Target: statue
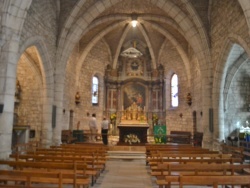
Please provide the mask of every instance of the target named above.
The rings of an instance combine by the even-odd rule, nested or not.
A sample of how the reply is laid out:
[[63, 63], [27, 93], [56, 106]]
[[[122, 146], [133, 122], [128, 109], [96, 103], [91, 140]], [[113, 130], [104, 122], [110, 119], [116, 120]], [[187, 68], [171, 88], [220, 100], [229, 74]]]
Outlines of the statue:
[[78, 104], [80, 103], [80, 95], [78, 91], [75, 96], [75, 103]]
[[21, 86], [19, 81], [17, 79], [16, 84], [15, 96], [16, 100], [19, 100], [20, 99], [21, 91]]
[[132, 114], [132, 119], [135, 120], [136, 120], [137, 113], [138, 111], [138, 107], [134, 101], [132, 105], [131, 104]]

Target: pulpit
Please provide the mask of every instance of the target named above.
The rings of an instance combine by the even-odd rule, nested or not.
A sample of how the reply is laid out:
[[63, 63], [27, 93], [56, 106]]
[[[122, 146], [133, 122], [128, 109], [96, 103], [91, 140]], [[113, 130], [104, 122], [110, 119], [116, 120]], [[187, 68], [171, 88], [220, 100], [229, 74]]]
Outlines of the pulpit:
[[125, 137], [127, 137], [127, 135], [133, 135], [137, 136], [138, 139], [139, 137], [140, 143], [140, 144], [144, 144], [147, 143], [147, 131], [149, 127], [150, 126], [146, 123], [143, 123], [130, 121], [126, 121], [124, 122], [120, 122], [122, 123], [117, 126], [119, 129], [119, 140], [118, 145], [120, 145], [129, 144], [125, 142]]

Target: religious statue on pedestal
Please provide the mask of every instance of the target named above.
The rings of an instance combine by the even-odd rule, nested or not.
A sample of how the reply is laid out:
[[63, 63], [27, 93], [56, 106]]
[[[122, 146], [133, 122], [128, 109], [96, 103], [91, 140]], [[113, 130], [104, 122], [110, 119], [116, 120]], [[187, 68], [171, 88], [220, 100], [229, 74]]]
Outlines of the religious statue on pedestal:
[[132, 119], [135, 120], [136, 120], [138, 109], [138, 108], [135, 102], [133, 102], [133, 104], [131, 106]]

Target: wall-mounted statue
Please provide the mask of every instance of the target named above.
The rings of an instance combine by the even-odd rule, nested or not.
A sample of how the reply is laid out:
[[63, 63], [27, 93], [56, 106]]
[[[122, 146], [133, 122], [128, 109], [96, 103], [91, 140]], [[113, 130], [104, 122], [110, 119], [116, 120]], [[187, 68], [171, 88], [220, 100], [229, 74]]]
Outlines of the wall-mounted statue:
[[19, 81], [17, 80], [16, 79], [16, 84], [15, 97], [16, 100], [20, 100], [21, 96], [21, 86]]

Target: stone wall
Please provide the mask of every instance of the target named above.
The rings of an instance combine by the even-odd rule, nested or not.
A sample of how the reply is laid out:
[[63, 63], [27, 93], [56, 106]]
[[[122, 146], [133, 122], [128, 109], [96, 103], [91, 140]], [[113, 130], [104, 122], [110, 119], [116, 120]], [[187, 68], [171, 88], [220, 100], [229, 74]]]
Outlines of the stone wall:
[[227, 111], [225, 111], [225, 126], [226, 128], [224, 133], [225, 137], [235, 134], [237, 131], [236, 129], [242, 126], [246, 126], [246, 121], [250, 122], [249, 113], [248, 109], [250, 102], [250, 66], [249, 62], [247, 62], [242, 65], [237, 72], [233, 79], [230, 87], [228, 92], [227, 105]]
[[[166, 122], [168, 135], [171, 130], [184, 131], [188, 131], [192, 132], [193, 130], [192, 119], [192, 105], [191, 107], [187, 105], [186, 100], [187, 93], [192, 92], [189, 87], [187, 83], [188, 83], [186, 72], [187, 71], [183, 71], [184, 67], [185, 67], [183, 61], [178, 52], [176, 48], [174, 48], [172, 44], [169, 42], [167, 42], [164, 47], [163, 52], [159, 60], [163, 65], [165, 69], [164, 71], [165, 73], [166, 81], [165, 79], [166, 91], [166, 103], [167, 101], [166, 108]], [[171, 78], [173, 73], [176, 73], [178, 76], [178, 82], [179, 90], [178, 94], [179, 100], [179, 106], [175, 108], [171, 108], [171, 98], [170, 100], [171, 92], [171, 88], [170, 84], [171, 82]], [[200, 93], [198, 91], [195, 95]]]
[[20, 125], [29, 125], [31, 129], [35, 130], [36, 138], [35, 136], [34, 140], [39, 140], [40, 138], [42, 126], [42, 102], [43, 104], [42, 97], [42, 78], [38, 71], [37, 72], [37, 67], [31, 62], [23, 55], [20, 59], [18, 64], [17, 73], [17, 79], [19, 80], [21, 87], [21, 94], [20, 101], [16, 106], [15, 110], [18, 116], [18, 120], [17, 124]]
[[37, 0], [33, 0], [27, 16], [25, 20], [22, 32], [21, 37], [20, 45], [25, 43], [29, 38], [36, 37], [42, 37], [42, 40], [43, 39], [50, 57], [51, 62], [55, 64], [56, 46], [57, 27], [56, 10], [56, 4], [55, 6], [56, 1], [52, 0], [45, 0], [41, 1]]
[[[76, 46], [73, 51], [68, 61], [66, 69], [66, 73], [64, 83], [65, 81], [64, 96], [64, 101], [63, 99], [64, 104], [63, 104], [65, 111], [63, 115], [62, 128], [63, 129], [72, 129], [69, 124], [70, 122], [70, 110], [74, 111], [75, 112], [76, 105], [75, 102], [75, 95], [78, 90], [77, 89], [77, 84], [76, 86], [77, 81], [76, 74], [76, 66], [79, 54], [78, 50], [78, 46]], [[73, 122], [73, 124], [76, 124], [76, 122]]]
[[[33, 0], [23, 25], [19, 46], [24, 51], [20, 51], [22, 54], [26, 49], [22, 48], [28, 48], [31, 46], [37, 46], [38, 57], [36, 57], [40, 62], [40, 67], [43, 78], [41, 78], [42, 85], [39, 86], [43, 95], [40, 96], [40, 100], [42, 100], [42, 104], [38, 105], [36, 110], [43, 109], [40, 113], [40, 119], [36, 121], [39, 125], [42, 121], [42, 128], [36, 126], [36, 129], [42, 129], [43, 134], [41, 134], [42, 140], [48, 144], [50, 144], [52, 136], [51, 120], [52, 116], [52, 106], [55, 101], [54, 98], [56, 94], [51, 93], [55, 91], [53, 79], [54, 64], [56, 63], [56, 51], [57, 33], [58, 29], [57, 24], [57, 12], [56, 1], [50, 0], [38, 1], [40, 0]], [[36, 93], [32, 93], [32, 95], [36, 96]], [[31, 80], [26, 80], [25, 82], [29, 82]], [[34, 110], [31, 107], [30, 110]], [[30, 120], [24, 120], [27, 121], [32, 121]]]
[[[220, 97], [224, 87], [220, 85], [222, 77], [221, 75], [225, 72], [228, 65], [226, 61], [229, 55], [232, 46], [225, 46], [230, 40], [232, 45], [235, 43], [241, 45], [246, 45], [242, 48], [249, 48], [250, 44], [250, 40], [246, 21], [242, 9], [237, 1], [225, 0], [222, 1], [214, 1], [212, 5], [211, 20], [211, 30], [210, 34], [211, 38], [211, 60], [213, 64], [213, 76], [217, 75], [216, 79], [213, 83], [214, 89], [213, 106], [215, 115], [214, 118], [214, 125], [216, 129], [214, 131], [214, 138], [222, 139], [228, 136], [236, 127], [236, 121], [246, 121], [246, 115], [238, 105], [242, 100], [242, 94], [247, 95], [249, 91], [246, 90], [242, 93], [235, 90], [237, 87], [237, 90], [242, 83], [244, 85], [247, 80], [243, 81], [239, 76], [235, 76], [240, 80], [234, 80], [231, 84], [231, 88], [229, 89], [228, 102], [229, 107], [227, 112], [224, 113], [223, 105], [219, 106], [220, 102], [226, 100]], [[234, 110], [233, 111], [232, 106], [234, 106]], [[244, 67], [248, 69], [250, 67]], [[224, 122], [223, 124], [220, 122]]]
[[[81, 129], [89, 129], [87, 124], [86, 121], [86, 113], [88, 112], [91, 114], [96, 112], [99, 129], [100, 129], [100, 123], [102, 119], [104, 107], [104, 95], [105, 97], [104, 88], [104, 74], [106, 66], [110, 63], [109, 60], [109, 53], [107, 47], [103, 41], [99, 41], [92, 49], [88, 55], [87, 56], [82, 65], [79, 81], [79, 85], [77, 87], [77, 91], [79, 91], [81, 99], [80, 104], [75, 106], [74, 110], [75, 114], [74, 121], [74, 129], [76, 128], [76, 124], [79, 120], [81, 123]], [[99, 79], [99, 101], [98, 106], [93, 106], [91, 101], [92, 91], [92, 77], [96, 75]]]

